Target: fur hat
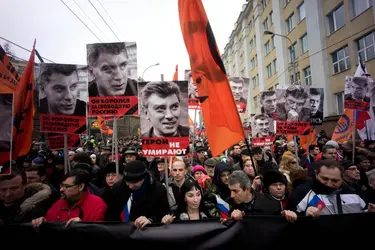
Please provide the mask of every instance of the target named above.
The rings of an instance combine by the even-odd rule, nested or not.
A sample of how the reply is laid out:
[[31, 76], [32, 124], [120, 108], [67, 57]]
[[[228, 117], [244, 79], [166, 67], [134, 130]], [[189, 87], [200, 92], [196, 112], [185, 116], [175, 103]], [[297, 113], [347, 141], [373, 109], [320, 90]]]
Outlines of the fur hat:
[[264, 174], [263, 179], [264, 188], [267, 189], [269, 188], [269, 186], [275, 183], [281, 182], [282, 183], [285, 185], [287, 185], [287, 180], [286, 178], [281, 172], [277, 171], [269, 171]]

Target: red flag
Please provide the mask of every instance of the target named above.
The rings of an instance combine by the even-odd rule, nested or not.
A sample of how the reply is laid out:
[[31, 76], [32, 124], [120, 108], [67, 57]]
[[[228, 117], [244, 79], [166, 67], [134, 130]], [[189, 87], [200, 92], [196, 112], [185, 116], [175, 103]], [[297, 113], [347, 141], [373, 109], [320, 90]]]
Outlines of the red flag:
[[358, 110], [356, 112], [356, 127], [359, 131], [360, 130], [366, 127], [366, 121], [370, 119], [372, 119], [371, 118], [368, 111], [364, 111]]
[[35, 51], [35, 45], [36, 41], [34, 42], [33, 48], [28, 62], [19, 83], [16, 87], [14, 108], [13, 139], [14, 142], [12, 155], [14, 160], [21, 156], [28, 154], [31, 146], [32, 140], [33, 127], [34, 123], [33, 118], [35, 112], [34, 103], [34, 73]]
[[9, 58], [3, 48], [0, 45], [0, 93], [14, 93], [16, 87], [20, 79], [19, 78], [18, 74], [15, 69], [11, 63]]
[[354, 110], [346, 109], [345, 109], [343, 114], [341, 116], [334, 130], [331, 140], [333, 140], [340, 144], [342, 144], [347, 141], [352, 137], [352, 133], [354, 126]]
[[181, 28], [184, 40], [190, 59], [192, 77], [197, 86], [200, 103], [206, 128], [209, 143], [213, 156], [217, 156], [237, 142], [245, 138], [244, 131], [231, 90], [223, 63], [220, 56], [214, 36], [203, 5], [201, 0], [179, 0], [179, 15]]
[[173, 76], [173, 81], [178, 81], [178, 65], [177, 63], [175, 70], [175, 72]]

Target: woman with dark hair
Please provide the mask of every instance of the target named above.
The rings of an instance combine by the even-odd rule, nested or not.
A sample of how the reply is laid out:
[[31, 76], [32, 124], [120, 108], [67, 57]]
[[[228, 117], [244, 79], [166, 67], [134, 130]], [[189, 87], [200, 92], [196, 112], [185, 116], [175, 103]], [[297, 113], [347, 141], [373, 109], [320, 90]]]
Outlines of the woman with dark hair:
[[162, 223], [167, 224], [171, 224], [177, 217], [177, 220], [202, 220], [206, 219], [210, 216], [207, 210], [204, 205], [202, 191], [199, 185], [196, 181], [190, 180], [186, 180], [181, 188], [181, 198], [178, 203], [178, 207], [176, 211], [175, 215], [165, 215], [162, 219]]

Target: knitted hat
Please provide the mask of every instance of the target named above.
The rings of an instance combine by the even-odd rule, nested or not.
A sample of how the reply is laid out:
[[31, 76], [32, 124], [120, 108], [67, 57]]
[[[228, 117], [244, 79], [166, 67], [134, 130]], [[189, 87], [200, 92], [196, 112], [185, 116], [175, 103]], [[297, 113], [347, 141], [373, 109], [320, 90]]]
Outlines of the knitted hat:
[[192, 174], [194, 175], [197, 171], [201, 171], [205, 174], [207, 174], [207, 173], [204, 167], [200, 165], [197, 165], [193, 167]]
[[124, 175], [123, 179], [128, 182], [138, 182], [142, 180], [145, 177], [146, 173], [146, 166], [145, 164], [141, 162], [136, 160], [137, 161], [132, 161], [126, 164], [124, 168]]
[[[107, 164], [104, 169], [104, 174], [106, 175], [110, 173], [116, 173], [116, 164], [115, 162], [111, 162]], [[122, 174], [124, 170], [124, 166], [121, 164], [119, 164], [119, 173]]]
[[263, 180], [264, 188], [267, 189], [269, 188], [269, 186], [275, 183], [279, 183], [278, 182], [285, 184], [283, 185], [287, 185], [287, 180], [286, 178], [281, 172], [277, 171], [267, 171], [263, 176]]

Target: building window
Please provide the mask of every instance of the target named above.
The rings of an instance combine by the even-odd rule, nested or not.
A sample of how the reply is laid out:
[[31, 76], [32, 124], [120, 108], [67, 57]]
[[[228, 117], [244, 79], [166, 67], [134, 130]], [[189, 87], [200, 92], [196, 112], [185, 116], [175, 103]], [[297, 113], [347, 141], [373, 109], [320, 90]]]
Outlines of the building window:
[[371, 0], [350, 0], [350, 5], [352, 12], [352, 16], [353, 18], [359, 15], [372, 6]]
[[364, 62], [372, 59], [375, 58], [375, 32], [373, 32], [369, 34], [364, 36], [358, 40], [357, 41], [357, 49], [359, 58]]
[[274, 37], [276, 36], [272, 35], [271, 38], [271, 45], [272, 47], [270, 48], [275, 48], [275, 44]]
[[274, 21], [272, 20], [274, 19], [273, 16], [273, 11], [271, 11], [269, 15], [270, 24], [273, 24]]
[[346, 24], [345, 13], [344, 5], [340, 5], [340, 6], [327, 15], [328, 26], [329, 30], [329, 34], [331, 34], [342, 27]]
[[295, 83], [294, 81], [294, 77], [293, 72], [290, 77], [291, 84], [300, 84], [300, 72], [296, 72], [296, 77], [297, 81]]
[[332, 55], [333, 69], [333, 74], [335, 74], [341, 72], [350, 68], [350, 58], [348, 52], [348, 46], [345, 47], [336, 51], [331, 54]]
[[258, 106], [257, 96], [255, 96], [254, 98], [253, 96], [254, 106], [256, 109]]
[[274, 72], [277, 73], [277, 59], [275, 59], [274, 61], [273, 59], [273, 64]]
[[267, 74], [267, 78], [270, 78], [272, 75], [272, 64], [270, 64], [266, 66]]
[[263, 23], [263, 28], [264, 30], [268, 30], [268, 19], [267, 17]]
[[264, 10], [267, 6], [267, 0], [264, 0], [262, 1], [263, 7]]
[[255, 58], [252, 58], [251, 61], [251, 69], [253, 70], [255, 67]]
[[254, 41], [252, 38], [249, 43], [250, 49], [251, 52], [254, 47]]
[[297, 56], [297, 49], [296, 47], [297, 43], [294, 43], [293, 45], [288, 48], [289, 52], [289, 62], [294, 62], [296, 60]]
[[256, 54], [255, 56], [255, 66], [259, 65], [258, 64], [258, 59], [257, 61], [258, 58]]
[[252, 85], [253, 89], [255, 89], [257, 85], [256, 82], [256, 77], [253, 77], [252, 80]]
[[298, 6], [300, 7], [297, 7], [298, 11], [298, 21], [301, 22], [305, 17], [306, 19], [306, 15], [304, 2], [301, 2], [303, 3]]
[[301, 50], [301, 54], [303, 54], [308, 51], [308, 44], [307, 33], [305, 34], [300, 38]]
[[259, 85], [259, 74], [257, 74], [256, 77], [256, 83], [258, 87]]
[[268, 55], [270, 52], [270, 41], [267, 41], [265, 45], [264, 46], [265, 50], [265, 54]]
[[336, 103], [336, 110], [337, 114], [341, 115], [342, 114], [344, 113], [344, 92], [340, 92], [340, 93], [333, 94], [335, 95]]
[[287, 33], [291, 32], [295, 26], [294, 19], [294, 14], [292, 13], [288, 18], [286, 21], [286, 23]]
[[292, 0], [284, 0], [284, 6], [285, 6]]
[[304, 77], [304, 81], [306, 85], [312, 85], [312, 81], [311, 70], [310, 66], [308, 67], [304, 69], [303, 68]]

